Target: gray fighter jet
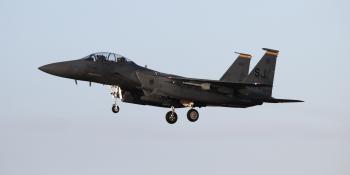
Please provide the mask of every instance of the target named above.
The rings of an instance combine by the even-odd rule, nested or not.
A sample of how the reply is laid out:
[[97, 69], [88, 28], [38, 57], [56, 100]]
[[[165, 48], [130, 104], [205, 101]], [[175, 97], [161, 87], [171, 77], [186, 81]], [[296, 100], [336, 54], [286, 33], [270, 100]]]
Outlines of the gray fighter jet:
[[136, 104], [171, 108], [171, 111], [167, 112], [165, 118], [168, 123], [173, 124], [177, 121], [177, 115], [174, 108], [179, 108], [188, 107], [187, 117], [189, 121], [194, 122], [198, 120], [199, 114], [195, 107], [217, 106], [241, 108], [251, 107], [265, 103], [274, 103], [303, 102], [299, 100], [279, 99], [271, 97], [275, 70], [276, 60], [279, 51], [271, 49], [263, 48], [266, 52], [252, 71], [248, 75], [251, 55], [240, 53], [236, 60], [223, 75], [220, 80], [215, 80], [188, 78], [171, 74], [163, 73], [140, 66], [123, 56], [117, 54], [104, 52], [92, 54], [77, 60], [61, 62], [45, 65], [38, 68], [47, 73], [61, 77], [77, 80], [87, 81], [91, 84], [93, 82], [111, 86], [112, 91], [111, 94], [114, 98], [114, 103], [111, 110], [115, 113], [119, 113], [119, 107], [117, 104], [117, 98], [124, 102]]

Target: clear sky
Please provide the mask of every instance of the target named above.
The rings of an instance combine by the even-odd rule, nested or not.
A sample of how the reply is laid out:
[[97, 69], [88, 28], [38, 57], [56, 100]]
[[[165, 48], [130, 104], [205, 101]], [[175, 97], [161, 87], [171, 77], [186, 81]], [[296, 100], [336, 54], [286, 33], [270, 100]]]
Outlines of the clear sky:
[[[92, 1], [86, 0], [34, 1], [0, 0], [0, 48], [1, 52], [0, 87], [0, 175], [18, 175], [137, 174], [184, 174], [297, 175], [350, 175], [350, 68], [350, 1], [346, 0], [240, 1], [157, 1], [153, 0], [147, 1]], [[235, 58], [234, 51], [253, 54], [252, 68], [263, 54], [262, 46], [280, 50], [275, 77], [273, 97], [299, 99], [307, 102], [296, 104], [268, 104], [246, 109], [224, 108], [200, 108], [200, 120], [195, 123], [187, 122], [185, 109], [177, 110], [180, 120], [174, 125], [167, 124], [164, 115], [169, 109], [121, 103], [121, 113], [115, 115], [110, 111], [112, 100], [109, 94], [109, 87], [95, 84], [90, 88], [86, 82], [79, 82], [77, 87], [72, 80], [55, 77], [39, 71], [37, 67], [49, 63], [80, 58], [97, 51], [109, 51], [124, 55], [140, 65], [147, 64], [149, 68], [190, 77], [219, 79]]]

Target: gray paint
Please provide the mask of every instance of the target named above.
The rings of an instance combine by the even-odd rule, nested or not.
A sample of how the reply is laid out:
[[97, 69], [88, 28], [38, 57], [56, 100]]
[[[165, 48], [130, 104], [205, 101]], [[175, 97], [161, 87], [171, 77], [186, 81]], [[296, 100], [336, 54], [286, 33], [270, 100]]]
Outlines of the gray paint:
[[[350, 84], [348, 80], [350, 47], [349, 1], [338, 0], [306, 1], [173, 1], [29, 1], [5, 0], [0, 2], [1, 43], [0, 97], [0, 174], [23, 175], [106, 174], [244, 174], [293, 175], [297, 174], [338, 175], [349, 174], [350, 148], [349, 92]], [[88, 83], [79, 81], [77, 87], [73, 80], [52, 77], [37, 70], [38, 65], [76, 58], [101, 50], [121, 53], [152, 69], [195, 77], [218, 79], [232, 62], [233, 51], [240, 51], [252, 54], [252, 68], [262, 55], [261, 46], [281, 49], [277, 66], [273, 94], [277, 97], [292, 97], [305, 100], [305, 103], [261, 106], [248, 109], [224, 108], [200, 108], [201, 118], [197, 123], [190, 123], [184, 117], [187, 110], [178, 109], [179, 119], [177, 125], [169, 125], [164, 122], [163, 115], [168, 109], [141, 106], [124, 103], [120, 114], [116, 116], [110, 112], [109, 87], [92, 83], [91, 89]]]
[[[127, 59], [119, 54], [117, 59], [111, 59], [109, 55], [118, 55], [113, 53], [95, 53], [81, 59], [73, 61], [60, 62], [46, 65], [39, 67], [41, 71], [61, 77], [121, 87], [121, 92], [116, 92], [120, 96], [115, 96], [125, 102], [137, 104], [165, 107], [173, 107], [177, 108], [186, 107], [200, 107], [211, 106], [234, 107], [244, 108], [262, 104], [265, 102], [282, 103], [291, 102], [303, 102], [299, 100], [279, 100], [271, 97], [274, 74], [275, 73], [276, 60], [279, 50], [265, 49], [266, 53], [252, 71], [248, 75], [244, 75], [245, 79], [241, 81], [241, 73], [247, 74], [250, 63], [241, 59], [248, 59], [239, 57], [219, 81], [215, 81], [204, 79], [187, 78], [175, 75], [163, 73], [142, 67]], [[131, 96], [123, 99], [124, 94]], [[113, 113], [116, 105], [115, 103], [112, 108]], [[222, 92], [223, 87], [228, 90]], [[172, 115], [176, 112], [172, 110]], [[190, 110], [187, 115], [190, 116]], [[238, 64], [246, 63], [242, 65]]]

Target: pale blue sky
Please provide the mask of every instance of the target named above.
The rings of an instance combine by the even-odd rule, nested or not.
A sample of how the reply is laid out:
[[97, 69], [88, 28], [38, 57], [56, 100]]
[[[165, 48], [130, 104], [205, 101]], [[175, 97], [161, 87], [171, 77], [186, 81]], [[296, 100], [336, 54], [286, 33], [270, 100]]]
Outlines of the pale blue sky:
[[[310, 175], [350, 175], [350, 109], [350, 68], [350, 2], [345, 0], [243, 1], [65, 1], [15, 1], [0, 0], [0, 49], [2, 53], [0, 75], [0, 174], [9, 175], [31, 174], [35, 175], [118, 174], [223, 174]], [[262, 46], [281, 50], [276, 69], [273, 97], [300, 99], [307, 102], [298, 104], [268, 104], [246, 109], [224, 108], [200, 108], [200, 120], [195, 123], [187, 122], [185, 109], [178, 110], [179, 120], [175, 125], [168, 125], [163, 117], [168, 109], [121, 103], [121, 113], [115, 115], [110, 110], [112, 102], [108, 86], [94, 84], [90, 88], [86, 82], [79, 82], [77, 87], [73, 81], [48, 75], [36, 69], [41, 65], [53, 62], [80, 58], [97, 51], [117, 52], [128, 57], [137, 63], [161, 71], [190, 77], [218, 79], [235, 59], [234, 51], [245, 52], [253, 55], [253, 67], [263, 54]]]

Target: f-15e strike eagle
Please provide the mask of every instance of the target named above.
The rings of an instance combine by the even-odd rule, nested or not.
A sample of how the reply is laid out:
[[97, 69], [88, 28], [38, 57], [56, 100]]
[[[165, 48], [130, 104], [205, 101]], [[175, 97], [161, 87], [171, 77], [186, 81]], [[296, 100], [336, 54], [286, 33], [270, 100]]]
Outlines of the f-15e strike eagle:
[[189, 121], [194, 122], [198, 120], [199, 114], [195, 107], [216, 106], [243, 108], [270, 103], [303, 102], [299, 100], [281, 99], [272, 98], [272, 91], [276, 61], [279, 51], [271, 49], [263, 48], [266, 52], [261, 59], [249, 74], [249, 68], [251, 55], [238, 52], [239, 56], [219, 80], [213, 80], [190, 78], [169, 74], [163, 73], [140, 66], [123, 56], [117, 54], [104, 52], [91, 54], [81, 59], [50, 64], [38, 68], [47, 73], [61, 77], [85, 81], [98, 83], [111, 86], [112, 90], [111, 94], [114, 98], [114, 103], [111, 110], [115, 113], [119, 113], [119, 107], [117, 104], [117, 98], [124, 102], [136, 104], [171, 108], [171, 111], [167, 112], [165, 118], [168, 123], [173, 124], [177, 121], [177, 115], [174, 108], [179, 108], [188, 107], [187, 117]]

